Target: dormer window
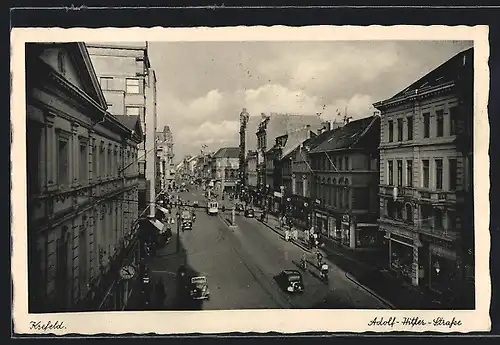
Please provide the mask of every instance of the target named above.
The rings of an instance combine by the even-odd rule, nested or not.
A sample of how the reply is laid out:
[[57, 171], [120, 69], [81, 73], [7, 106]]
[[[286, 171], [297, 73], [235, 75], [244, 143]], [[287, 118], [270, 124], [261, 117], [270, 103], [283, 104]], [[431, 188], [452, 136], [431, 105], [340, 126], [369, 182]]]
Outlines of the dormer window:
[[64, 52], [63, 51], [59, 51], [58, 56], [58, 72], [63, 75], [65, 75], [66, 70], [65, 67], [66, 67], [65, 64]]

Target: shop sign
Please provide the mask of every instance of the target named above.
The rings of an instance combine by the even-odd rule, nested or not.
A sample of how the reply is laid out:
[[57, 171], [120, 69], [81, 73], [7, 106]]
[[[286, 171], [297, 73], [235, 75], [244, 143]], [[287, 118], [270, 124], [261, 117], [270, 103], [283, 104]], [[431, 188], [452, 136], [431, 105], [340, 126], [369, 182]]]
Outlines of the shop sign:
[[278, 198], [282, 198], [282, 193], [278, 192], [274, 192], [274, 196]]
[[451, 243], [447, 241], [442, 240], [434, 237], [422, 234], [422, 240], [431, 244], [442, 247], [448, 249], [452, 249], [453, 247]]

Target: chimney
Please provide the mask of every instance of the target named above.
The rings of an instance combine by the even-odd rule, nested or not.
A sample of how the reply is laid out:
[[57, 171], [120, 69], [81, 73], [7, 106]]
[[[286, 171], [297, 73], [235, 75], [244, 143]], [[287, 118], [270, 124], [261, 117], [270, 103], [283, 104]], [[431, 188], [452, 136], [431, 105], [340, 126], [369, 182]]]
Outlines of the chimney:
[[331, 123], [329, 121], [325, 121], [321, 123], [321, 124], [325, 131], [327, 131], [331, 130]]

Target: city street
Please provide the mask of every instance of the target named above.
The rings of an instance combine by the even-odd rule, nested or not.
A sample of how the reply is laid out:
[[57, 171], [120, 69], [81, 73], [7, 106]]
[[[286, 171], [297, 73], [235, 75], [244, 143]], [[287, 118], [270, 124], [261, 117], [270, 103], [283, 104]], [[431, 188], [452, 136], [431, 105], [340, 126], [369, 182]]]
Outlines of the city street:
[[[345, 277], [345, 273], [331, 263], [329, 285], [319, 281], [318, 271], [314, 264], [316, 260], [313, 254], [308, 254], [309, 263], [307, 272], [302, 272], [306, 292], [299, 295], [289, 295], [281, 289], [275, 280], [275, 276], [283, 269], [295, 269], [300, 270], [298, 266], [303, 250], [295, 244], [287, 242], [256, 219], [249, 219], [241, 215], [236, 215], [236, 227], [229, 227], [224, 219], [232, 217], [229, 209], [217, 216], [208, 216], [204, 208], [199, 208], [197, 212], [197, 218], [192, 231], [181, 232], [179, 240], [180, 250], [176, 254], [176, 242], [174, 238], [168, 246], [159, 251], [149, 266], [153, 282], [161, 278], [166, 287], [167, 297], [164, 304], [166, 309], [221, 309], [312, 308], [363, 309], [388, 308], [386, 305]], [[183, 305], [176, 296], [175, 271], [183, 262], [192, 274], [207, 276], [211, 295], [209, 300], [192, 302]], [[198, 200], [201, 206], [206, 206], [206, 201], [202, 190], [192, 188], [189, 192], [179, 193], [182, 200], [192, 201]], [[231, 202], [224, 201], [227, 208]]]

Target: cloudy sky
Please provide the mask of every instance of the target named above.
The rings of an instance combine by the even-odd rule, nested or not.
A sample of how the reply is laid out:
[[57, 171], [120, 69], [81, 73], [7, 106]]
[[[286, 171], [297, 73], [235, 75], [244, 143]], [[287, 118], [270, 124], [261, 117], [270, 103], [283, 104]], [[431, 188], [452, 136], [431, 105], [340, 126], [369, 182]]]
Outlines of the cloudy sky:
[[212, 150], [225, 146], [238, 146], [238, 116], [244, 106], [252, 116], [260, 116], [261, 112], [282, 112], [308, 114], [322, 113], [324, 119], [334, 119], [338, 109], [343, 113], [347, 104], [348, 115], [357, 118], [369, 116], [374, 112], [372, 104], [395, 94], [457, 53], [473, 45], [470, 41], [354, 41], [320, 42], [150, 42], [150, 61], [157, 74], [159, 129], [166, 125], [171, 127], [175, 141], [176, 161], [186, 154], [198, 154], [205, 143]]

